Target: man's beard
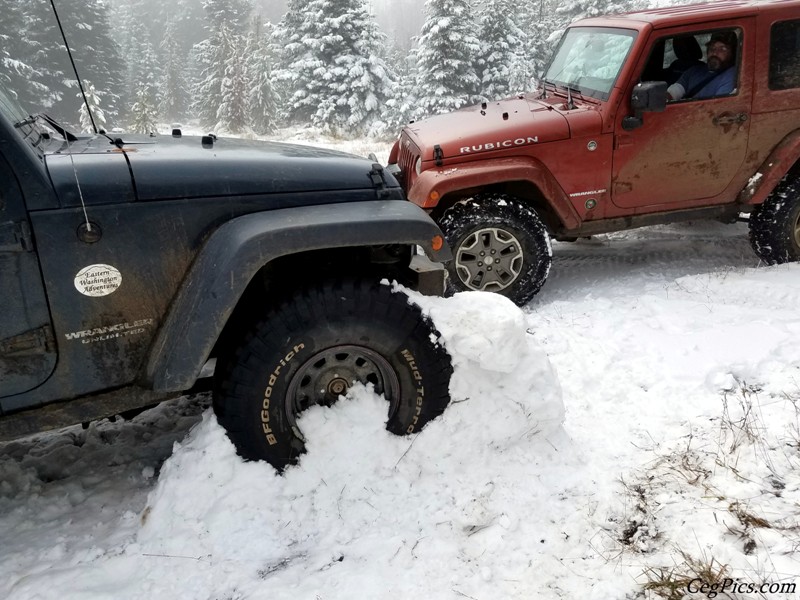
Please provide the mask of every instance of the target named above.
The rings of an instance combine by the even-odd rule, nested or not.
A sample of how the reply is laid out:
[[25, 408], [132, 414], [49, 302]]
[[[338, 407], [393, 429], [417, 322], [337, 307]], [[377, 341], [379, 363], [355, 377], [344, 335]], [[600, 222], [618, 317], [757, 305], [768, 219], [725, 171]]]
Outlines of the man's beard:
[[707, 66], [710, 71], [717, 71], [721, 69], [723, 65], [721, 60], [716, 57], [710, 57], [707, 61]]

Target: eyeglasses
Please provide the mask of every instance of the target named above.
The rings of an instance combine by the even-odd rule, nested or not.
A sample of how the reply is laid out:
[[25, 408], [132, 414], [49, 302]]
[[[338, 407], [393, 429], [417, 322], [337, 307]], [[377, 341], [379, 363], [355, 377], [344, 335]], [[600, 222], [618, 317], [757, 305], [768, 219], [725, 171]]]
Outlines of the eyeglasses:
[[707, 49], [709, 54], [714, 53], [730, 53], [731, 51], [730, 47], [725, 44], [721, 43], [716, 43], [707, 47]]

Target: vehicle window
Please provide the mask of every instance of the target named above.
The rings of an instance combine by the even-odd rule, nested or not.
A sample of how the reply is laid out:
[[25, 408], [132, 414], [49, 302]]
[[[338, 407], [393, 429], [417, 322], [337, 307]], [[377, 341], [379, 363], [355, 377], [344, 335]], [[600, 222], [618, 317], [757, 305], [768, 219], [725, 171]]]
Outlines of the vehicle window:
[[769, 81], [769, 88], [773, 90], [780, 90], [800, 87], [800, 20], [779, 22], [772, 26], [770, 38]]
[[629, 30], [585, 27], [567, 29], [544, 75], [546, 81], [576, 90], [584, 95], [604, 100], [607, 99], [636, 36], [636, 32]]
[[737, 29], [719, 30], [684, 33], [659, 39], [655, 43], [649, 59], [642, 74], [641, 80], [668, 82], [669, 101], [683, 101], [704, 99], [735, 94], [737, 89], [738, 75], [738, 57], [740, 53], [741, 37], [741, 30]]

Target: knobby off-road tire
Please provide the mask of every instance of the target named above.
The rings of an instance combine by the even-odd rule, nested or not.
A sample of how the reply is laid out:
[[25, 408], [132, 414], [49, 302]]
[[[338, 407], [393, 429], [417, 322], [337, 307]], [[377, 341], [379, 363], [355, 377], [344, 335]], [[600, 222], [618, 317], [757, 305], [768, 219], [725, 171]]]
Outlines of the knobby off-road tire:
[[389, 286], [362, 280], [322, 284], [300, 291], [256, 325], [218, 372], [213, 404], [219, 421], [243, 458], [254, 460], [266, 460], [279, 470], [295, 462], [305, 448], [303, 435], [297, 424], [297, 418], [302, 411], [315, 404], [330, 406], [351, 387], [354, 381], [373, 384], [375, 391], [387, 399], [387, 430], [398, 435], [414, 433], [443, 412], [449, 400], [449, 383], [452, 372], [450, 356], [438, 341], [439, 333], [417, 307], [409, 304], [405, 294], [393, 292]]
[[800, 178], [785, 177], [778, 185], [764, 203], [756, 207], [749, 217], [749, 234], [751, 245], [757, 255], [769, 265], [786, 263], [800, 260]]
[[528, 303], [545, 283], [552, 261], [552, 249], [548, 232], [536, 212], [514, 197], [502, 194], [483, 194], [457, 203], [445, 211], [439, 223], [455, 257], [448, 265], [448, 290], [452, 292], [475, 290], [495, 292], [506, 296], [519, 306]]

